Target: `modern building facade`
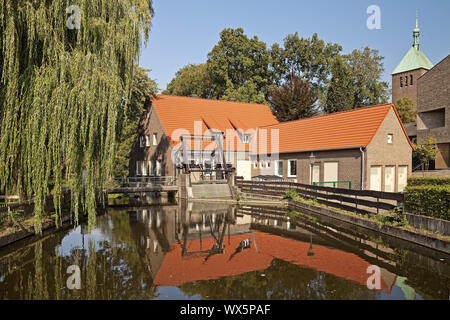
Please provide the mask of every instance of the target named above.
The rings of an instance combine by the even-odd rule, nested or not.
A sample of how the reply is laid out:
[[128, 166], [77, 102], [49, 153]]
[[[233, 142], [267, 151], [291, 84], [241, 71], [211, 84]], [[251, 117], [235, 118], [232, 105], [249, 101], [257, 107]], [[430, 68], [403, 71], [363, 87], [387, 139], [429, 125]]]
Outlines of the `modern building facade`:
[[427, 137], [435, 137], [437, 144], [437, 155], [435, 163], [435, 169], [442, 169], [450, 168], [450, 54], [429, 71], [418, 79], [418, 107], [416, 120], [417, 124], [417, 136], [419, 145], [425, 143]]
[[413, 147], [393, 104], [383, 105], [363, 108], [268, 126], [259, 129], [274, 130], [279, 131], [279, 149], [278, 160], [272, 161], [260, 152], [252, 157], [252, 176], [273, 175], [296, 182], [306, 184], [315, 183], [326, 186], [347, 187], [351, 184], [352, 189], [361, 189], [391, 192], [402, 192], [407, 183], [407, 179], [411, 172]]

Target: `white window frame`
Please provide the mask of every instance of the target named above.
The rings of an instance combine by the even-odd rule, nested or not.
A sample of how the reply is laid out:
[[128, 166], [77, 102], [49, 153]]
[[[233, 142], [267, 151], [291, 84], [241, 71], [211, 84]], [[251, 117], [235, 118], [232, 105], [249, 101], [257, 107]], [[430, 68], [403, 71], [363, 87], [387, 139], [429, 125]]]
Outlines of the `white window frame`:
[[262, 160], [260, 160], [259, 167], [262, 169], [266, 168], [266, 162]]
[[251, 140], [251, 134], [242, 134], [242, 142], [245, 144], [250, 144]]
[[266, 168], [270, 168], [271, 166], [271, 162], [270, 161], [266, 161]]
[[142, 172], [142, 176], [146, 176], [148, 175], [148, 171], [147, 171], [148, 169], [146, 163], [146, 161], [141, 161], [142, 169], [141, 167]]
[[[276, 176], [283, 177], [284, 175], [284, 161], [282, 160], [278, 160], [276, 161], [275, 162], [275, 168], [274, 172]], [[282, 164], [282, 168], [283, 170], [281, 175], [278, 173], [279, 169], [279, 165], [280, 161]]]
[[161, 176], [162, 170], [162, 164], [160, 160], [156, 160], [156, 176], [159, 176], [157, 177]]
[[[287, 176], [290, 177], [297, 177], [298, 171], [298, 167], [297, 160], [295, 159], [289, 159], [288, 162], [288, 169]], [[291, 175], [291, 161], [295, 161], [296, 167], [296, 173], [295, 175]]]
[[143, 148], [144, 146], [144, 136], [140, 136], [139, 138], [140, 148]]
[[153, 146], [157, 146], [158, 142], [157, 141], [157, 133], [153, 133], [152, 136], [152, 138]]
[[258, 167], [258, 161], [256, 160], [254, 161], [253, 162], [253, 166], [256, 170]]
[[387, 136], [387, 143], [389, 144], [393, 144], [393, 141], [394, 135], [391, 133], [390, 132]]
[[149, 135], [145, 135], [145, 145], [146, 147], [150, 147], [150, 139]]
[[151, 160], [150, 160], [147, 162], [148, 166], [148, 175], [151, 176], [153, 175], [153, 164]]
[[136, 161], [136, 176], [142, 176], [141, 167], [140, 162], [142, 161]]

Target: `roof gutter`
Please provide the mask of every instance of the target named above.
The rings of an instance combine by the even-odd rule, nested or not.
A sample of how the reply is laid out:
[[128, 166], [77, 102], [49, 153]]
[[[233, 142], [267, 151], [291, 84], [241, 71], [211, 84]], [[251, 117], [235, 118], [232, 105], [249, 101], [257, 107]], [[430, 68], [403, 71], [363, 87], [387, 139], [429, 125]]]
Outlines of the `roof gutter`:
[[[280, 154], [299, 153], [306, 153], [324, 151], [330, 151], [345, 150], [358, 149], [365, 148], [365, 146], [356, 146], [352, 147], [342, 147], [338, 148], [320, 149], [303, 150], [291, 151], [281, 152], [269, 153], [272, 154]], [[258, 154], [259, 156], [259, 153]]]

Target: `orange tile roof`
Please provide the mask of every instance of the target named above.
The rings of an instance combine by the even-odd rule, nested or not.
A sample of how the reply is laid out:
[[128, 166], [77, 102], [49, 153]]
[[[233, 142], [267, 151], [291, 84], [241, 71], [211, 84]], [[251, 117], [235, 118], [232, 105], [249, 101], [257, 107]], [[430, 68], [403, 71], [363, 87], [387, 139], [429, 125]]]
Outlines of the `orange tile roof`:
[[[211, 256], [206, 262], [203, 256], [193, 256], [183, 257], [181, 244], [174, 244], [166, 255], [162, 265], [155, 278], [154, 284], [161, 286], [178, 286], [182, 284], [202, 280], [208, 280], [237, 275], [253, 271], [266, 270], [274, 258], [280, 259], [287, 262], [333, 275], [337, 277], [358, 283], [365, 286], [368, 278], [367, 269], [371, 264], [354, 254], [313, 244], [314, 256], [306, 256], [309, 248], [309, 243], [299, 241], [261, 232], [254, 232], [258, 251], [252, 242], [251, 248], [234, 255], [234, 250], [243, 239], [252, 238], [251, 234], [234, 235], [230, 237], [230, 245], [225, 238], [225, 253]], [[193, 240], [189, 245], [189, 252], [201, 251], [200, 240]], [[202, 239], [202, 249], [211, 248], [215, 241], [211, 238]], [[387, 284], [382, 277], [381, 288], [384, 292], [390, 292], [392, 286]]]
[[279, 153], [287, 152], [307, 151], [361, 147], [366, 146], [371, 142], [381, 124], [386, 117], [389, 111], [393, 108], [397, 116], [411, 147], [413, 147], [408, 137], [396, 110], [393, 104], [381, 105], [363, 108], [304, 119], [276, 124], [259, 128], [259, 130], [267, 130], [267, 146], [271, 146], [271, 137], [270, 130], [279, 130]]
[[[194, 124], [197, 120], [201, 126], [202, 132], [197, 134], [205, 133], [209, 129], [214, 129], [224, 132], [227, 130], [235, 130], [246, 131], [250, 129], [256, 130], [256, 127], [277, 124], [278, 122], [268, 106], [264, 105], [217, 100], [202, 99], [198, 98], [160, 95], [152, 100], [152, 104], [156, 111], [165, 133], [173, 147], [179, 144], [179, 140], [175, 133], [181, 129], [187, 130], [190, 134], [194, 134]], [[236, 146], [236, 137], [229, 138], [225, 137], [224, 146], [224, 150], [229, 150], [228, 145], [232, 145]], [[248, 149], [247, 145], [244, 149]]]

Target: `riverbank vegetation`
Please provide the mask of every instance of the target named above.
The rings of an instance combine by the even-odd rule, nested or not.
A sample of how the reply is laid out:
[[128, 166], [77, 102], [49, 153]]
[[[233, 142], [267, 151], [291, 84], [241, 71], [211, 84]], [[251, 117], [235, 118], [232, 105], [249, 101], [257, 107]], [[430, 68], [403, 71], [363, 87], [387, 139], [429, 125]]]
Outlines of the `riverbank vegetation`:
[[448, 220], [450, 220], [450, 178], [428, 177], [422, 177], [418, 178], [412, 178], [408, 179], [408, 185], [405, 190], [406, 196], [406, 208], [408, 212], [415, 214], [428, 216]]

